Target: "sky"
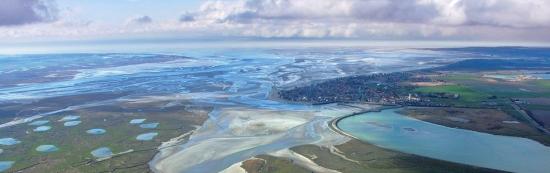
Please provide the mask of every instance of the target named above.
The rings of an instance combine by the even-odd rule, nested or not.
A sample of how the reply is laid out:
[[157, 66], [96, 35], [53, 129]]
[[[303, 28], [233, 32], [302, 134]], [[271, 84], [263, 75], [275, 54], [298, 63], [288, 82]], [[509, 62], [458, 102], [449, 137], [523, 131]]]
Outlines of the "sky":
[[321, 0], [160, 0], [0, 0], [0, 43], [9, 43], [59, 42], [81, 40], [147, 40], [156, 39], [179, 40], [203, 40], [246, 39], [279, 40], [283, 39], [350, 40], [464, 41], [495, 42], [550, 42], [550, 0]]

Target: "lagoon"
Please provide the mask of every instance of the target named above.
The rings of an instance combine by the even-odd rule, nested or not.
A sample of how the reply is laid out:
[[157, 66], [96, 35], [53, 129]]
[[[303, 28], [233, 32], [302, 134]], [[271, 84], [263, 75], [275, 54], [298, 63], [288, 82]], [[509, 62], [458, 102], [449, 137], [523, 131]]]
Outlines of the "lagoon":
[[341, 130], [359, 139], [384, 148], [395, 150], [403, 152], [447, 161], [501, 170], [513, 172], [546, 173], [550, 168], [550, 148], [532, 140], [524, 138], [495, 135], [460, 129], [451, 128], [414, 119], [397, 113], [397, 109], [387, 109], [380, 112], [371, 112], [345, 118], [340, 120], [337, 125]]

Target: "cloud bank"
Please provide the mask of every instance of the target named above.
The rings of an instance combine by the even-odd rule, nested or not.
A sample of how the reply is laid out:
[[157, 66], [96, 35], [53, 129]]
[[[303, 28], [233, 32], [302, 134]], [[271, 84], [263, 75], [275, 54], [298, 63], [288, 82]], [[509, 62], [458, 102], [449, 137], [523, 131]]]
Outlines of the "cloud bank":
[[54, 1], [38, 0], [2, 0], [0, 3], [0, 26], [11, 26], [42, 22], [48, 22], [56, 20], [57, 16], [57, 10]]
[[[137, 27], [133, 25], [125, 25], [115, 26], [102, 24], [97, 20], [85, 26], [57, 22], [53, 24], [41, 25], [41, 29], [26, 26], [22, 28], [7, 30], [0, 27], [0, 37], [16, 37], [37, 35], [64, 36], [76, 33], [72, 36], [94, 35], [133, 34], [138, 35], [157, 34], [162, 33], [190, 37], [250, 37], [273, 38], [347, 38], [389, 40], [508, 40], [550, 42], [550, 1], [546, 0], [321, 0], [236, 0], [230, 1], [214, 0], [205, 2], [195, 10], [174, 14], [174, 18], [155, 19], [154, 23], [150, 16], [140, 16], [129, 19], [131, 23], [147, 23], [147, 27]], [[19, 24], [43, 21], [42, 19], [51, 19], [48, 11], [45, 18], [20, 20]], [[40, 10], [26, 8], [26, 14], [43, 14], [35, 12]], [[37, 0], [23, 0], [35, 4], [42, 4]], [[7, 0], [6, 2], [15, 3], [19, 0]], [[154, 13], [149, 11], [142, 13]]]

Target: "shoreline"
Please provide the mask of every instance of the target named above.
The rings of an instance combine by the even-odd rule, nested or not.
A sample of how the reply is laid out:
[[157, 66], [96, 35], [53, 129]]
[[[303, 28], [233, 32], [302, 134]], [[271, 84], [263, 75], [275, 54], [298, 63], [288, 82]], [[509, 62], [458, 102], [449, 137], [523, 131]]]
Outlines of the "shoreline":
[[[354, 113], [337, 117], [328, 122], [329, 123], [328, 125], [329, 127], [332, 131], [344, 136], [352, 138], [352, 139], [361, 140], [352, 135], [345, 132], [338, 127], [338, 122], [346, 118], [371, 112], [379, 112], [383, 110], [388, 109], [403, 107], [402, 105], [382, 105], [381, 107], [372, 109], [373, 110], [366, 110], [358, 112], [354, 112]], [[344, 105], [348, 106], [349, 105], [343, 104]]]

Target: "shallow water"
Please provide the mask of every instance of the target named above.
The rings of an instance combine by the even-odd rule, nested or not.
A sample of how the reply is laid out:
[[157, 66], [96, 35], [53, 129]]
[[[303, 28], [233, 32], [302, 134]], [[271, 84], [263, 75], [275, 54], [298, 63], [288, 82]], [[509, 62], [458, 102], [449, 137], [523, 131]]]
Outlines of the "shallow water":
[[54, 145], [42, 145], [38, 146], [35, 150], [39, 152], [46, 152], [44, 153], [50, 152], [54, 152], [60, 150]]
[[160, 124], [158, 123], [149, 123], [145, 124], [140, 124], [140, 127], [143, 128], [147, 129], [151, 129], [158, 128], [156, 127]]
[[141, 134], [136, 137], [136, 140], [143, 141], [147, 141], [151, 140], [159, 134], [155, 132], [151, 132], [149, 133], [145, 133]]
[[139, 124], [143, 123], [146, 119], [133, 119], [128, 123], [133, 124]]
[[98, 128], [94, 129], [90, 129], [86, 131], [86, 133], [96, 135], [98, 135], [106, 133], [106, 130], [105, 129], [101, 129]]
[[80, 121], [67, 121], [69, 122], [65, 122], [64, 125], [65, 126], [69, 127], [78, 125], [82, 122]]
[[[123, 100], [161, 96], [176, 97], [187, 100], [192, 104], [213, 106], [216, 110], [222, 107], [236, 106], [245, 109], [257, 109], [295, 111], [317, 111], [315, 106], [292, 104], [269, 100], [268, 95], [273, 86], [293, 86], [313, 81], [345, 76], [418, 69], [435, 66], [455, 61], [462, 57], [472, 57], [471, 52], [459, 56], [457, 52], [437, 51], [422, 49], [321, 48], [273, 49], [269, 48], [255, 49], [209, 49], [184, 50], [167, 54], [160, 53], [156, 54], [73, 54], [23, 55], [12, 58], [0, 58], [0, 79], [11, 79], [11, 73], [33, 77], [23, 80], [16, 79], [0, 83], [0, 101], [15, 102], [22, 100], [97, 93], [111, 93], [115, 91], [126, 94], [98, 99], [91, 102], [76, 99], [62, 105], [55, 111], [45, 115], [53, 115], [92, 105], [111, 104]], [[166, 154], [173, 156], [162, 163], [151, 162], [153, 166], [160, 164], [159, 168], [173, 172], [219, 172], [228, 166], [247, 158], [302, 144], [310, 144], [324, 137], [320, 133], [331, 132], [326, 126], [327, 117], [306, 119], [298, 129], [277, 129], [253, 133], [249, 131], [242, 131], [237, 134], [232, 134], [229, 128], [229, 122], [240, 120], [239, 117], [224, 118], [213, 112], [206, 126], [197, 129], [203, 133], [193, 133], [187, 143]], [[249, 118], [253, 120], [262, 116], [251, 113]], [[188, 163], [184, 169], [179, 159], [184, 159]], [[223, 141], [223, 145], [209, 142], [214, 140]], [[196, 145], [201, 151], [188, 150]], [[146, 120], [140, 120], [130, 124], [141, 124]], [[214, 153], [211, 155], [203, 155], [204, 151]], [[204, 160], [196, 160], [197, 153]], [[70, 119], [62, 121], [73, 121], [78, 119]], [[294, 117], [303, 118], [303, 114]], [[6, 123], [5, 127], [13, 124]], [[245, 134], [252, 136], [241, 137]]]
[[36, 127], [36, 128], [32, 130], [35, 132], [40, 132], [47, 131], [51, 129], [51, 126], [38, 126], [40, 127]]
[[15, 162], [11, 161], [0, 161], [0, 172], [2, 172], [11, 168]]
[[39, 126], [49, 123], [49, 120], [36, 120], [38, 121], [34, 121], [28, 124], [28, 125], [35, 126]]
[[404, 116], [394, 112], [399, 109], [390, 109], [379, 112], [372, 112], [346, 118], [342, 119], [337, 126], [347, 133], [352, 135], [360, 139], [381, 147], [432, 158], [471, 165], [514, 172], [537, 173], [546, 173], [550, 168], [550, 148], [532, 140], [523, 138], [494, 135], [467, 130], [451, 128], [425, 122]]
[[103, 158], [112, 156], [113, 154], [110, 148], [106, 147], [100, 147], [102, 148], [98, 148], [92, 151], [91, 152], [92, 155], [97, 158]]
[[0, 138], [0, 145], [13, 145], [21, 143], [22, 142], [18, 140], [13, 138]]

